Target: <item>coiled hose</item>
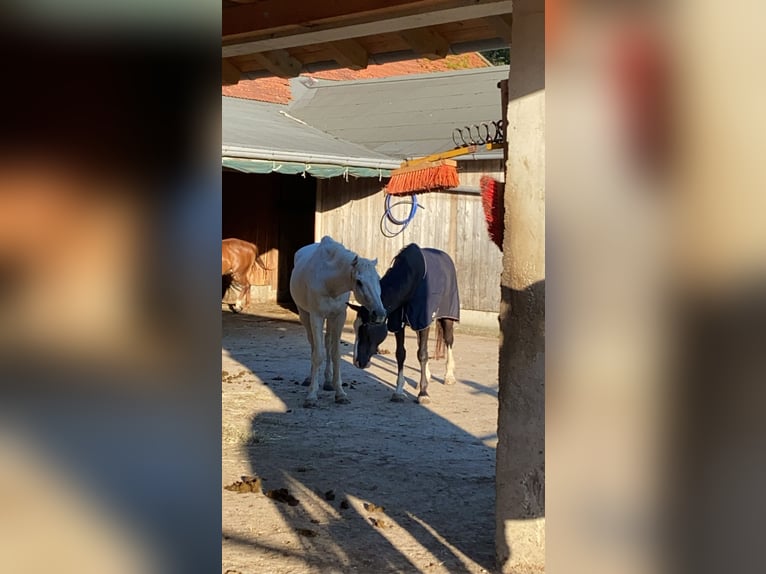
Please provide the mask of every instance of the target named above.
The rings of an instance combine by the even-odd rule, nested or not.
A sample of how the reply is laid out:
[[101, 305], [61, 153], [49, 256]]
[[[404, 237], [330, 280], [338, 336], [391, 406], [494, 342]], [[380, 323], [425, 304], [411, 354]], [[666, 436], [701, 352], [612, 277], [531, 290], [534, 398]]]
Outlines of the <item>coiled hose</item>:
[[[385, 210], [380, 223], [380, 229], [384, 236], [391, 238], [403, 232], [404, 230], [415, 217], [418, 207], [423, 208], [423, 206], [419, 205], [415, 194], [403, 196], [403, 199], [392, 204], [391, 201], [392, 195], [386, 193], [385, 204]], [[410, 204], [410, 209], [409, 213], [405, 219], [398, 219], [392, 214], [392, 209], [399, 205], [405, 205]], [[391, 229], [390, 225], [399, 226], [399, 229]]]

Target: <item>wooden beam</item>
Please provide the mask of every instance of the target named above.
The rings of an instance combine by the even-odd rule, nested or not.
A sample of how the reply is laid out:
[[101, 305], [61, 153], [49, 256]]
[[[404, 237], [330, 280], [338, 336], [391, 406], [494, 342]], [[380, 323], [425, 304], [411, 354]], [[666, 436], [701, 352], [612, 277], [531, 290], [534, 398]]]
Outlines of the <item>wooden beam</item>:
[[398, 32], [405, 30], [425, 27], [459, 21], [511, 13], [513, 0], [481, 1], [470, 5], [407, 16], [385, 18], [367, 22], [347, 25], [331, 24], [318, 25], [314, 27], [276, 33], [272, 32], [258, 37], [241, 40], [228, 40], [224, 37], [222, 49], [222, 57], [229, 57], [246, 55], [258, 52], [324, 43], [373, 35]]
[[340, 0], [304, 2], [287, 2], [283, 0], [258, 0], [258, 2], [225, 8], [222, 12], [222, 36], [230, 36], [262, 30], [274, 30], [298, 27], [311, 28], [321, 23], [336, 23], [352, 20], [357, 22], [361, 19], [373, 20], [398, 15], [410, 15], [434, 9], [453, 7], [457, 4], [475, 2], [475, 0], [370, 0]]
[[444, 58], [449, 52], [450, 46], [448, 41], [434, 30], [429, 28], [420, 28], [422, 29], [404, 30], [399, 33], [416, 53], [423, 57], [434, 60]]
[[510, 45], [512, 37], [512, 14], [503, 14], [486, 18], [488, 22], [498, 35], [502, 39]]
[[368, 64], [369, 56], [368, 52], [361, 44], [354, 40], [341, 40], [327, 45], [328, 50], [330, 51], [334, 59], [340, 66], [354, 70], [358, 70], [366, 68]]
[[267, 52], [257, 53], [252, 55], [257, 62], [267, 70], [276, 76], [286, 78], [299, 76], [302, 66], [301, 62], [294, 58], [285, 50], [275, 50]]
[[229, 60], [226, 59], [222, 59], [222, 85], [236, 85], [239, 81], [241, 73], [239, 69]]

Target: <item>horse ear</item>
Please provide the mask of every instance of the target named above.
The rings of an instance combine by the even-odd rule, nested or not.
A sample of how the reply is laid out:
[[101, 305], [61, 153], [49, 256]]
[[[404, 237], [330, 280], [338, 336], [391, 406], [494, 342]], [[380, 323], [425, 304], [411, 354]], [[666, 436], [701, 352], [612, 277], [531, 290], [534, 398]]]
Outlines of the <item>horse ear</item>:
[[376, 266], [378, 262], [378, 259], [376, 258], [372, 260], [373, 266]]
[[361, 311], [363, 307], [362, 306], [353, 304], [349, 302], [348, 304], [347, 302], [348, 307], [349, 307], [354, 310], [354, 311], [359, 312]]

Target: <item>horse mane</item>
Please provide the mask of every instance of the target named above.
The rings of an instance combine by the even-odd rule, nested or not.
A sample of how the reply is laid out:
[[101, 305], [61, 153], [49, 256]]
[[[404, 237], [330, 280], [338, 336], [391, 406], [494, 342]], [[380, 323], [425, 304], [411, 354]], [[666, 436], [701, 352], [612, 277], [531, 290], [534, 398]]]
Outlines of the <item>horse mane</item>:
[[324, 236], [320, 242], [320, 249], [323, 251], [327, 258], [331, 260], [338, 259], [349, 264], [350, 265], [356, 254], [329, 236]]
[[362, 257], [350, 250], [340, 243], [336, 241], [329, 236], [324, 236], [320, 242], [320, 246], [328, 260], [338, 260], [346, 264], [350, 267], [356, 258], [356, 268], [357, 272], [376, 271], [376, 261]]

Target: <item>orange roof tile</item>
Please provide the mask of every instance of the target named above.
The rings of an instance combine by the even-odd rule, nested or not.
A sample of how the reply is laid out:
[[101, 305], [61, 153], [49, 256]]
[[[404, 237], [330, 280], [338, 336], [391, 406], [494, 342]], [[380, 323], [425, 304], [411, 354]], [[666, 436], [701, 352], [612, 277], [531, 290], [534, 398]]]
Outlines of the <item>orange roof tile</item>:
[[273, 103], [286, 104], [291, 100], [291, 96], [289, 84], [289, 80], [276, 77], [266, 77], [250, 80], [243, 80], [235, 85], [222, 87], [222, 95], [246, 99]]
[[[366, 68], [361, 70], [341, 69], [330, 70], [302, 75], [316, 78], [336, 81], [383, 78], [395, 76], [449, 71], [453, 70], [482, 68], [490, 66], [486, 60], [476, 52], [458, 55], [451, 55], [439, 60], [418, 59], [378, 64], [371, 64]], [[287, 104], [291, 99], [289, 80], [275, 77], [267, 77], [251, 80], [242, 80], [236, 86], [222, 86], [222, 95], [274, 103]]]

